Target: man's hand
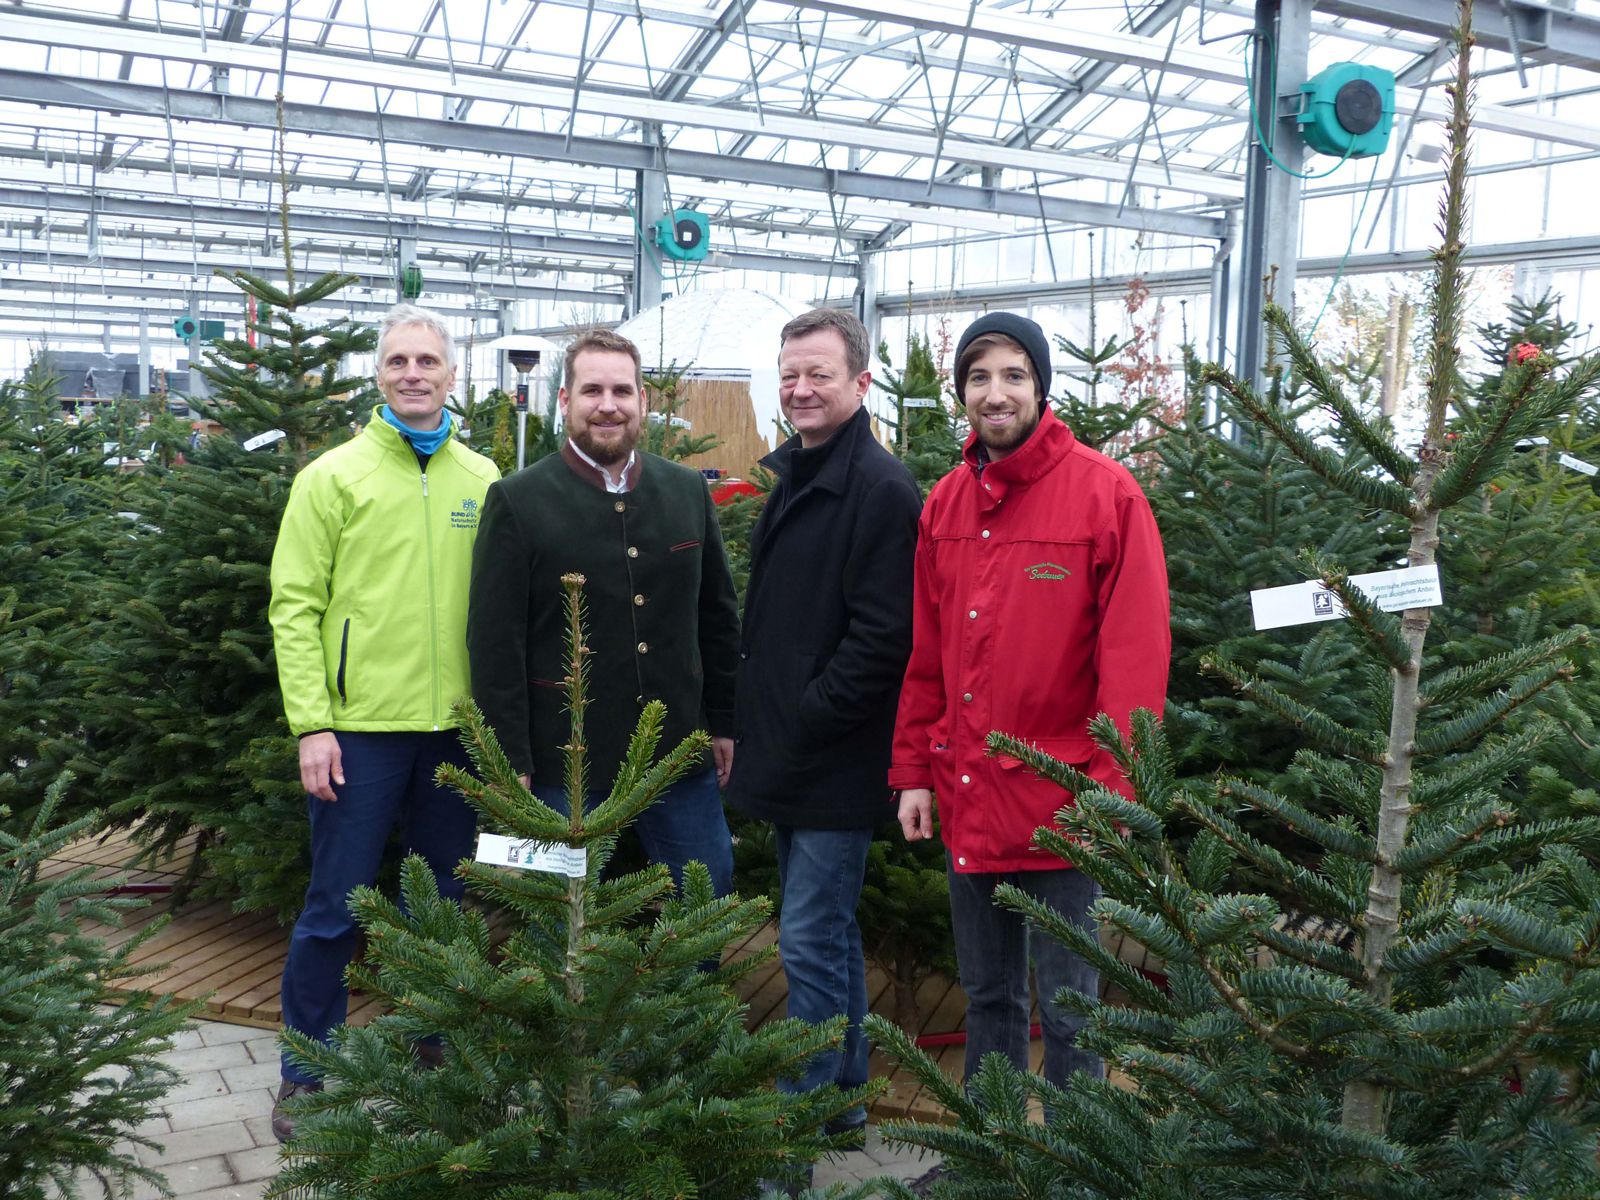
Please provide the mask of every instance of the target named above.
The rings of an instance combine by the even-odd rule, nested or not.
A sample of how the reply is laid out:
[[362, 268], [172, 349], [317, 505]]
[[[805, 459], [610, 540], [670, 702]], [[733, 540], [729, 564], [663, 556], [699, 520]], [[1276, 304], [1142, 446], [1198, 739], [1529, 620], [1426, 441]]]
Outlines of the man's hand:
[[299, 759], [302, 784], [305, 791], [314, 798], [333, 803], [338, 798], [333, 789], [335, 785], [342, 786], [346, 783], [342, 768], [342, 751], [334, 732], [325, 731], [307, 735], [299, 739]]
[[933, 792], [925, 788], [902, 790], [899, 794], [898, 818], [907, 842], [928, 839], [933, 836], [932, 817]]
[[525, 774], [518, 775], [519, 782], [524, 789], [531, 789], [531, 774]]
[[715, 769], [719, 786], [726, 787], [731, 773], [734, 754], [734, 742], [732, 738], [722, 737], [713, 737], [712, 746]]

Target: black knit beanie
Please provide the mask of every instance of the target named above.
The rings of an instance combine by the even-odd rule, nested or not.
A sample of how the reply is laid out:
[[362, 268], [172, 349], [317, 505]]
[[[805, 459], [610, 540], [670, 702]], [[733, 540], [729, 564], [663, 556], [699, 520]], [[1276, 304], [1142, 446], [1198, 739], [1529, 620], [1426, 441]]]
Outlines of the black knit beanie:
[[[956, 349], [955, 362], [960, 365], [964, 351], [974, 339], [986, 333], [999, 333], [1012, 339], [1020, 345], [1030, 361], [1042, 399], [1047, 401], [1052, 380], [1049, 347], [1041, 327], [1030, 319], [1006, 312], [997, 312], [985, 315], [970, 325], [962, 335]], [[960, 369], [956, 379], [956, 392], [958, 400], [965, 404], [966, 369]]]

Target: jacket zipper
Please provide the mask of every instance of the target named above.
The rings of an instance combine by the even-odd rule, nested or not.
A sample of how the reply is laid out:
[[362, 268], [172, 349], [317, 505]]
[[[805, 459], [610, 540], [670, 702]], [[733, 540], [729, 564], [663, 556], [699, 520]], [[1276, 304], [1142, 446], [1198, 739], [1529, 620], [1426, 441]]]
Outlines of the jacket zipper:
[[440, 730], [440, 674], [436, 622], [435, 569], [431, 538], [431, 522], [429, 518], [429, 496], [427, 471], [425, 466], [421, 472], [424, 542], [426, 550], [428, 585], [429, 642], [432, 679], [432, 706], [434, 731]]
[[346, 688], [346, 675], [348, 656], [348, 646], [351, 620], [347, 617], [343, 623], [341, 640], [339, 664], [336, 679], [336, 685], [341, 703], [348, 703]]

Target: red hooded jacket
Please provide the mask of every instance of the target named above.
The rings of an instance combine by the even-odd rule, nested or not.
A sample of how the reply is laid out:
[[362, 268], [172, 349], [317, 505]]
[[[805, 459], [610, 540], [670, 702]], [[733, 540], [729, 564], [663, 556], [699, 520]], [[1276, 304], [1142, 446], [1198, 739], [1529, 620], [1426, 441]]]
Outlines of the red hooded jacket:
[[1126, 468], [1082, 445], [1047, 406], [1028, 441], [999, 461], [981, 464], [974, 434], [963, 449], [964, 463], [936, 484], [921, 514], [915, 565], [913, 647], [900, 698], [889, 784], [894, 789], [933, 788], [944, 842], [959, 873], [1061, 868], [1061, 860], [1030, 847], [1030, 836], [1072, 798], [1014, 758], [987, 756], [984, 738], [994, 729], [1017, 736], [1126, 795], [1129, 787], [1109, 754], [1094, 745], [1086, 726], [1100, 712], [1109, 713], [1126, 735], [1133, 709], [1163, 710], [1171, 645], [1167, 578], [1160, 536], [1146, 498]]

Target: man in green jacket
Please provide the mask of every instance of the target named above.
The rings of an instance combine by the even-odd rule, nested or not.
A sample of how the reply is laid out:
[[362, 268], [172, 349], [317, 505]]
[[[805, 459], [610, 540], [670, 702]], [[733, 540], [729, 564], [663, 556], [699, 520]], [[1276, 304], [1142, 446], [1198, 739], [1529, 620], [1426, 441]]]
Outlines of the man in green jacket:
[[738, 645], [736, 597], [708, 487], [697, 471], [636, 449], [645, 414], [639, 354], [632, 342], [606, 330], [581, 333], [566, 349], [560, 405], [567, 437], [561, 450], [490, 487], [474, 557], [468, 633], [473, 693], [511, 761], [543, 802], [567, 812], [562, 747], [570, 738], [564, 686], [566, 654], [561, 575], [583, 573], [591, 656], [586, 730], [593, 796], [607, 795], [645, 702], [660, 699], [667, 711], [660, 747], [667, 750], [696, 728], [708, 729], [714, 739], [711, 760], [670, 788], [636, 825], [651, 860], [668, 865], [677, 881], [691, 859], [705, 863], [719, 896], [731, 890], [731, 844], [719, 791], [733, 760], [731, 728]]
[[[470, 560], [482, 502], [499, 470], [455, 440], [453, 417], [442, 409], [455, 377], [454, 341], [438, 315], [412, 305], [398, 305], [387, 314], [381, 328], [376, 381], [384, 400], [360, 436], [317, 457], [294, 481], [272, 560], [270, 618], [288, 724], [298, 738], [301, 779], [309, 798], [312, 874], [304, 905], [292, 935], [281, 987], [284, 1024], [323, 1041], [346, 1017], [348, 998], [342, 975], [354, 948], [357, 927], [346, 900], [353, 887], [373, 884], [390, 831], [398, 824], [406, 850], [422, 854], [434, 870], [441, 894], [459, 899], [464, 888], [453, 867], [472, 852], [476, 814], [459, 796], [434, 784], [434, 771], [444, 761], [467, 765], [451, 718], [450, 705], [470, 692], [465, 637]], [[282, 1101], [322, 1084], [286, 1055], [271, 1127], [281, 1142], [294, 1135]]]

